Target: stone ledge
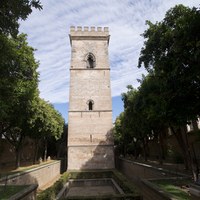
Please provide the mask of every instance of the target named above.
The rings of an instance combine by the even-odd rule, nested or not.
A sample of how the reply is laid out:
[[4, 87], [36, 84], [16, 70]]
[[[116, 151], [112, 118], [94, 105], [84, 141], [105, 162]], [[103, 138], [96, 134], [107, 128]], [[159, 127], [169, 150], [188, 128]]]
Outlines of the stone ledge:
[[141, 180], [143, 184], [147, 187], [148, 187], [149, 190], [153, 190], [153, 192], [157, 193], [160, 197], [161, 198], [164, 200], [173, 200], [174, 198], [172, 195], [162, 190], [154, 184], [149, 182], [148, 180], [143, 179]]
[[84, 110], [86, 111], [82, 110], [84, 111], [76, 110], [70, 110], [67, 112], [90, 112], [88, 113], [97, 112], [112, 112], [112, 110]]
[[9, 198], [9, 200], [19, 200], [24, 198], [29, 199], [35, 199], [36, 195], [36, 191], [38, 186], [37, 184], [32, 184], [34, 185], [31, 185], [21, 191], [14, 195]]
[[151, 165], [141, 163], [133, 161], [123, 158], [118, 158], [120, 159], [134, 165], [134, 164], [137, 165], [150, 169], [152, 169], [152, 170], [166, 173], [180, 176], [181, 177], [189, 177], [191, 176], [178, 172], [174, 172], [174, 171], [161, 168], [158, 168]]
[[113, 148], [113, 144], [93, 144], [87, 145], [83, 145], [79, 144], [81, 145], [68, 145], [68, 147], [97, 147], [108, 146], [108, 147], [112, 146]]
[[70, 70], [87, 70], [91, 71], [96, 70], [110, 70], [110, 68], [70, 68]]
[[190, 185], [189, 190], [191, 194], [195, 197], [200, 199], [200, 186], [199, 185], [191, 184]]
[[27, 171], [20, 172], [10, 175], [0, 178], [0, 182], [7, 181], [9, 179], [15, 178], [19, 176], [27, 174], [31, 172], [36, 171], [39, 169], [45, 168], [51, 165], [59, 163], [61, 161], [55, 161], [47, 164], [45, 164], [41, 166], [35, 167], [31, 169], [25, 170]]

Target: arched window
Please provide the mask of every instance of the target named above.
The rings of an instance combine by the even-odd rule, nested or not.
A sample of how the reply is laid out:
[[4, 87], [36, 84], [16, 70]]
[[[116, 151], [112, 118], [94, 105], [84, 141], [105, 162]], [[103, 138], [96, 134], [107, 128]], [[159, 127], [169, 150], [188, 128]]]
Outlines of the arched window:
[[90, 111], [94, 109], [94, 107], [93, 109], [94, 101], [92, 100], [88, 100], [87, 104], [88, 106], [88, 110]]
[[90, 100], [88, 107], [89, 105], [89, 110], [93, 110], [93, 105], [91, 101]]
[[86, 58], [87, 68], [95, 68], [96, 63], [94, 55], [92, 53], [88, 53], [90, 54], [87, 54]]

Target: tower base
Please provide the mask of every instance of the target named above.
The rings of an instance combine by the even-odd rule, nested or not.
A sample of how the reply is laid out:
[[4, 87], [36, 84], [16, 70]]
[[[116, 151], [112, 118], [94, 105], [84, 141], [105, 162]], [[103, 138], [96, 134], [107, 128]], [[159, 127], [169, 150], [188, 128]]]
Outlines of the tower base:
[[68, 149], [68, 170], [72, 170], [91, 169], [112, 169], [115, 167], [114, 164], [114, 156], [113, 145], [94, 145], [92, 146], [69, 146]]

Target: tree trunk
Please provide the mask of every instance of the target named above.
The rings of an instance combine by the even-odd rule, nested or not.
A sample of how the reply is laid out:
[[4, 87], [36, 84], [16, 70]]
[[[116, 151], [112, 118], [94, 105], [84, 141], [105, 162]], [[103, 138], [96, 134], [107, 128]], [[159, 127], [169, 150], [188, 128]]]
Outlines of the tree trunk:
[[167, 129], [165, 128], [162, 129], [161, 145], [162, 155], [162, 159], [165, 160], [166, 158], [167, 147], [166, 144], [166, 137]]
[[15, 156], [16, 154], [15, 167], [16, 169], [20, 167], [20, 162], [21, 152], [19, 148], [15, 148]]
[[126, 144], [124, 142], [123, 147], [123, 156], [126, 157]]
[[194, 178], [195, 183], [196, 182], [199, 180], [199, 176], [198, 178], [200, 172], [198, 163], [195, 151], [194, 146], [192, 143], [191, 147], [192, 145], [192, 149], [194, 157], [194, 162], [196, 169], [195, 169], [193, 174]]
[[47, 139], [45, 139], [45, 144], [44, 155], [44, 159], [42, 160], [46, 161], [47, 159]]
[[138, 156], [137, 155], [137, 142], [134, 142], [134, 156], [136, 161], [137, 159]]
[[170, 128], [172, 131], [177, 141], [182, 152], [184, 162], [185, 166], [185, 169], [188, 170], [189, 168], [189, 164], [187, 154], [188, 154], [187, 151], [183, 137], [180, 126], [177, 130], [176, 132], [172, 126], [170, 126]]
[[147, 156], [146, 149], [145, 138], [142, 138], [143, 149], [144, 159], [146, 162], [147, 160]]
[[35, 148], [33, 160], [33, 164], [37, 164], [36, 163], [38, 156], [39, 142], [39, 140], [37, 139], [35, 139], [35, 145], [34, 143]]
[[197, 120], [192, 120], [192, 124], [193, 128], [194, 131], [198, 131], [198, 127]]
[[166, 147], [167, 149], [165, 141], [166, 137], [166, 128], [162, 128], [159, 132], [158, 136], [159, 138], [159, 143], [160, 157], [160, 164], [163, 164], [163, 160], [165, 160], [166, 156]]
[[163, 162], [163, 158], [162, 145], [162, 135], [161, 131], [159, 131], [158, 135], [158, 139], [159, 153], [159, 164], [161, 164], [162, 166]]
[[158, 159], [159, 160], [159, 164], [163, 164], [162, 155], [162, 145], [161, 147], [162, 143], [162, 137], [161, 139], [162, 135], [161, 130], [155, 130], [157, 131], [153, 130], [154, 135], [155, 139], [154, 141], [155, 141], [157, 147], [158, 145], [158, 157], [156, 154], [156, 161]]
[[185, 144], [186, 142], [187, 155], [189, 166], [191, 166], [191, 169], [195, 183], [197, 181], [198, 175], [197, 176], [196, 172], [192, 156], [190, 147], [189, 143], [187, 130], [186, 125], [182, 130], [184, 131], [182, 131], [185, 137], [185, 142], [186, 140]]

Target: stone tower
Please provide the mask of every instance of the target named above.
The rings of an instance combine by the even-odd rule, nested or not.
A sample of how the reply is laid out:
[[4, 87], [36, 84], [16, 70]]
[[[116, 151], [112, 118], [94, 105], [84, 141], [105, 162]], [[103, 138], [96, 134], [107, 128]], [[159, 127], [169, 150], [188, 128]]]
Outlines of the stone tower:
[[98, 27], [97, 30], [93, 27], [85, 27], [83, 28], [78, 26], [77, 29], [71, 26], [69, 35], [71, 47], [70, 85], [69, 106], [68, 121], [68, 170], [81, 169], [109, 169], [114, 168], [113, 140], [111, 131], [112, 127], [112, 107], [110, 81], [110, 71], [108, 54], [109, 36], [109, 32], [107, 27], [104, 28]]

